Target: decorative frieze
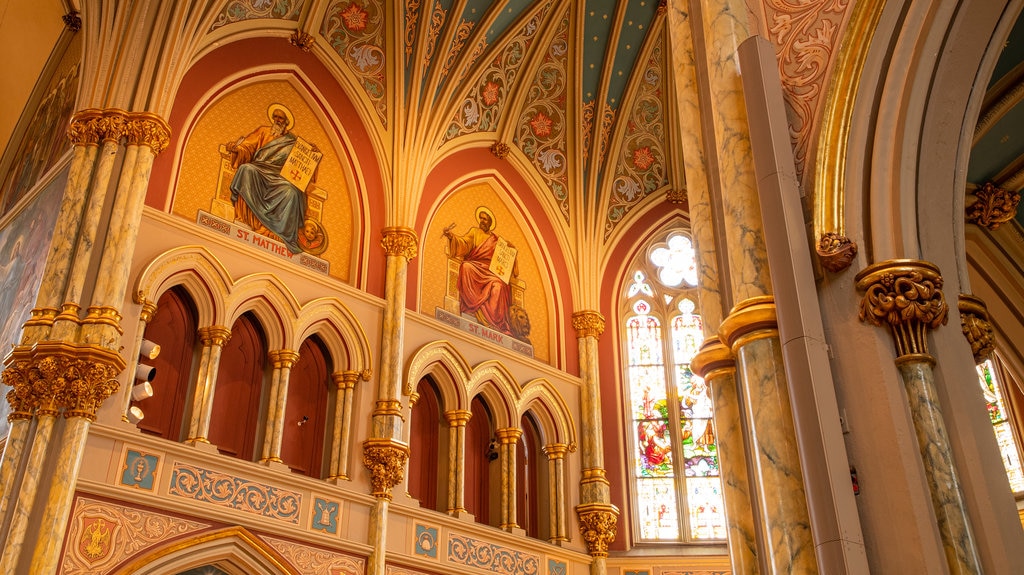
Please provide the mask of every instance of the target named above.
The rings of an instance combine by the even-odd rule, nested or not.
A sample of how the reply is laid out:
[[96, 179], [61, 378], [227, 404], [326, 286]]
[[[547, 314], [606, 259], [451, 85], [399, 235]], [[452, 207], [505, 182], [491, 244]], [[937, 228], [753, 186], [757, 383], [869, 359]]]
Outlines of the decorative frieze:
[[271, 518], [297, 525], [303, 497], [300, 493], [278, 487], [183, 463], [176, 463], [172, 469], [169, 492], [172, 495], [264, 517]]
[[540, 562], [538, 557], [515, 549], [483, 541], [464, 535], [452, 533], [449, 537], [447, 558], [450, 562], [478, 568], [488, 572], [504, 575], [538, 575]]

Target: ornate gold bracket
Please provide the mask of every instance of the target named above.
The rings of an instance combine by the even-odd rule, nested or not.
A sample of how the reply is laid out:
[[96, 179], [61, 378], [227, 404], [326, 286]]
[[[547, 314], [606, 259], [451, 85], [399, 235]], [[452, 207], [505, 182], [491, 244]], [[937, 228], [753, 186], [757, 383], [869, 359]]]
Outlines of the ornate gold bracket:
[[579, 529], [590, 555], [594, 557], [607, 557], [609, 546], [614, 540], [619, 512], [616, 506], [608, 503], [591, 503], [579, 505], [575, 508], [579, 519]]
[[13, 388], [6, 396], [12, 408], [11, 419], [28, 419], [34, 412], [56, 415], [63, 409], [65, 417], [83, 417], [92, 421], [103, 401], [118, 390], [119, 384], [115, 377], [125, 368], [125, 362], [118, 353], [99, 346], [61, 342], [41, 342], [31, 346], [16, 346], [6, 361], [6, 366], [1, 375], [4, 384]]
[[403, 443], [392, 439], [378, 439], [371, 438], [364, 442], [363, 462], [370, 472], [371, 477], [372, 495], [377, 498], [390, 501], [392, 497], [391, 489], [402, 481], [404, 477], [404, 468], [409, 455], [409, 446]]
[[315, 43], [315, 39], [312, 35], [300, 30], [296, 30], [289, 36], [289, 43], [304, 52], [309, 52]]
[[508, 144], [499, 141], [491, 145], [490, 151], [494, 156], [500, 160], [503, 160], [507, 158], [511, 150]]
[[987, 182], [982, 187], [975, 189], [972, 193], [978, 200], [965, 207], [965, 218], [967, 223], [973, 223], [993, 230], [1015, 218], [1021, 195], [1018, 191], [1004, 189], [997, 187], [992, 182]]
[[856, 243], [845, 236], [834, 232], [827, 232], [822, 235], [815, 249], [822, 267], [833, 273], [839, 273], [850, 266], [858, 251]]
[[917, 260], [891, 260], [871, 265], [858, 273], [855, 279], [857, 288], [865, 293], [860, 305], [859, 320], [878, 326], [887, 325], [891, 328], [898, 357], [914, 355], [928, 355], [926, 332], [946, 323], [948, 319], [948, 307], [941, 289], [943, 281], [938, 268], [931, 263]]
[[987, 309], [983, 300], [971, 294], [960, 294], [958, 300], [958, 308], [960, 312], [962, 332], [969, 343], [976, 363], [980, 363], [986, 360], [994, 349], [995, 338]]

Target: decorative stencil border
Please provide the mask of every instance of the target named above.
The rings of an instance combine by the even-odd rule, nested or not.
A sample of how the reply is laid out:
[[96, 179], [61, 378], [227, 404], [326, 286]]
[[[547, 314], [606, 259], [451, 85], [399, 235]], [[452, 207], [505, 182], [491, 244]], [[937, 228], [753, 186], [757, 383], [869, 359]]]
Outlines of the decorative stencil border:
[[175, 463], [171, 475], [169, 494], [261, 516], [280, 520], [297, 525], [303, 497], [300, 493], [183, 463]]
[[303, 574], [312, 575], [362, 575], [365, 571], [365, 560], [358, 557], [308, 546], [287, 540], [265, 535], [259, 536], [285, 558]]
[[509, 548], [479, 540], [463, 535], [452, 533], [449, 535], [447, 557], [448, 561], [482, 569], [504, 575], [539, 575], [539, 557]]

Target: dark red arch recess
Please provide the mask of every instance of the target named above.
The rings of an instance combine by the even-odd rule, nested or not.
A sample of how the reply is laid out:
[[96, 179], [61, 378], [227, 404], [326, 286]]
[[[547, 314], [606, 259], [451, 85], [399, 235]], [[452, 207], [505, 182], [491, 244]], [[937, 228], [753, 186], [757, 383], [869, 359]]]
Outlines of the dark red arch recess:
[[[366, 233], [376, 237], [385, 224], [384, 186], [372, 139], [351, 101], [323, 63], [316, 56], [289, 45], [286, 39], [265, 37], [240, 40], [215, 49], [196, 62], [185, 75], [178, 89], [168, 121], [171, 129], [172, 146], [155, 160], [146, 199], [147, 206], [162, 210], [175, 183], [174, 165], [178, 148], [176, 139], [192, 129], [186, 122], [189, 114], [207, 93], [226, 76], [243, 70], [260, 68], [247, 77], [299, 69], [322, 96], [322, 104], [332, 109], [343, 126], [351, 148], [342, 150], [341, 162], [344, 168], [361, 171], [364, 188], [356, 190], [359, 201], [367, 203], [370, 220], [364, 227]], [[367, 292], [383, 298], [384, 274], [383, 250], [372, 250], [363, 254], [360, 238], [354, 238], [357, 276], [350, 279], [352, 285], [364, 285]], [[352, 209], [356, 218], [364, 211], [360, 204]], [[365, 267], [365, 278], [357, 277]], [[370, 247], [379, 243], [371, 240]]]
[[[485, 147], [458, 150], [442, 159], [427, 176], [420, 203], [421, 209], [417, 215], [416, 230], [422, 235], [427, 225], [428, 210], [440, 196], [447, 191], [481, 181], [493, 176], [500, 176], [515, 193], [508, 196], [514, 204], [512, 208], [533, 215], [537, 227], [523, 231], [535, 235], [540, 245], [551, 248], [546, 259], [538, 259], [543, 271], [552, 281], [552, 285], [569, 286], [568, 265], [558, 242], [554, 229], [532, 187], [522, 175], [508, 162], [497, 158]], [[557, 367], [569, 373], [578, 374], [578, 358], [576, 354], [576, 336], [571, 324], [573, 310], [572, 291], [565, 288], [560, 294], [562, 309], [558, 310], [561, 322], [561, 330], [556, 330], [554, 345], [556, 350], [568, 345], [564, 365], [557, 365], [560, 355], [557, 351], [551, 356]], [[409, 286], [419, 285], [419, 266], [409, 266]], [[408, 291], [406, 306], [412, 310], [416, 310], [413, 290]], [[466, 173], [471, 169], [473, 174]]]
[[[600, 312], [606, 319], [605, 335], [598, 340], [601, 399], [601, 412], [602, 424], [607, 431], [617, 427], [620, 434], [625, 440], [624, 420], [625, 416], [621, 390], [618, 384], [622, 377], [621, 367], [616, 362], [616, 351], [620, 343], [612, 337], [616, 331], [618, 293], [622, 283], [618, 262], [631, 261], [653, 236], [670, 223], [680, 218], [688, 218], [688, 214], [677, 208], [668, 211], [650, 210], [629, 224], [628, 229], [621, 237], [608, 260], [616, 265], [605, 268], [601, 285], [607, 287], [601, 292]], [[627, 446], [629, 441], [603, 441], [606, 472], [610, 481], [610, 495], [613, 503], [619, 508], [621, 513], [617, 525], [616, 538], [610, 547], [616, 550], [627, 549], [626, 527], [629, 522], [631, 504], [628, 499], [627, 486], [629, 481], [626, 468], [631, 461]]]

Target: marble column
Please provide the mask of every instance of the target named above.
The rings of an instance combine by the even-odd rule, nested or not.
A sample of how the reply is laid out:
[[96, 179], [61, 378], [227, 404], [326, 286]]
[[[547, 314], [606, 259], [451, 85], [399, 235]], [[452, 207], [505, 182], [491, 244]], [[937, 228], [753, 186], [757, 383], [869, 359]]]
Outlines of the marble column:
[[735, 355], [746, 424], [746, 443], [750, 451], [750, 473], [759, 515], [756, 519], [762, 541], [758, 555], [763, 558], [770, 573], [817, 573], [818, 567], [813, 543], [786, 377], [784, 370], [775, 306], [771, 296], [761, 296], [742, 301], [735, 306], [720, 328], [720, 336]]
[[466, 426], [472, 415], [469, 410], [453, 410], [444, 413], [449, 426], [449, 446], [448, 461], [449, 465], [448, 496], [448, 514], [458, 517], [466, 513], [464, 497], [465, 493], [465, 444]]
[[542, 449], [547, 457], [549, 478], [548, 492], [550, 512], [549, 519], [549, 542], [559, 545], [568, 540], [566, 528], [566, 507], [565, 472], [564, 466], [566, 455], [569, 451], [569, 445], [560, 443], [545, 445]]
[[[133, 350], [132, 357], [139, 357], [146, 327], [152, 319], [157, 311], [157, 307], [155, 303], [143, 298], [138, 327], [133, 345]], [[122, 421], [128, 422], [127, 412], [131, 403], [132, 385], [126, 385], [121, 395], [121, 415]], [[156, 358], [155, 354], [148, 359]]]
[[760, 572], [757, 555], [757, 538], [754, 526], [752, 504], [746, 459], [746, 450], [737, 390], [735, 360], [729, 348], [723, 344], [716, 335], [705, 339], [698, 354], [691, 361], [691, 370], [706, 381], [711, 388], [714, 404], [714, 422], [728, 529], [727, 533], [731, 568], [734, 575], [755, 574]]
[[516, 448], [523, 431], [517, 428], [503, 428], [495, 431], [499, 444], [499, 463], [501, 471], [500, 488], [500, 528], [509, 531], [520, 527], [517, 522], [517, 479]]
[[208, 326], [199, 328], [198, 332], [203, 346], [200, 359], [190, 415], [189, 428], [186, 442], [193, 444], [200, 443], [209, 443], [208, 436], [217, 376], [222, 349], [230, 337], [231, 333], [229, 328], [222, 326]]
[[348, 480], [349, 445], [351, 441], [352, 413], [354, 391], [356, 383], [360, 377], [360, 373], [355, 371], [333, 372], [332, 379], [336, 387], [334, 421], [332, 435], [330, 468], [328, 480]]
[[958, 476], [933, 374], [934, 358], [928, 353], [927, 332], [947, 323], [948, 306], [941, 290], [943, 282], [939, 269], [931, 263], [917, 260], [889, 260], [870, 265], [858, 273], [855, 279], [858, 290], [864, 292], [859, 311], [860, 320], [873, 325], [889, 327], [895, 344], [897, 367], [903, 382], [927, 480], [932, 503], [950, 572], [954, 574], [974, 574], [983, 572]]
[[404, 227], [388, 227], [382, 231], [382, 243], [386, 256], [385, 292], [381, 342], [381, 364], [376, 403], [372, 416], [371, 436], [363, 443], [363, 460], [371, 475], [372, 494], [377, 500], [371, 512], [369, 542], [372, 548], [367, 564], [367, 575], [385, 575], [386, 561], [386, 534], [387, 512], [392, 496], [391, 489], [403, 481], [409, 450], [403, 434], [404, 421], [402, 416], [401, 391], [408, 262], [416, 256], [418, 239], [414, 231]]
[[265, 454], [263, 462], [282, 462], [281, 451], [285, 421], [285, 409], [287, 401], [291, 367], [292, 368], [299, 358], [298, 352], [290, 350], [277, 350], [271, 352], [270, 355], [274, 370], [273, 381], [277, 382], [276, 389], [272, 389], [270, 409], [268, 416], [268, 429], [270, 437], [269, 450]]
[[581, 439], [582, 475], [580, 489], [580, 504], [576, 507], [581, 533], [592, 559], [590, 575], [605, 575], [607, 571], [606, 560], [610, 543], [614, 541], [619, 511], [611, 502], [609, 484], [604, 467], [598, 349], [598, 340], [605, 327], [603, 315], [595, 311], [586, 310], [574, 313], [572, 317], [573, 326], [577, 334], [581, 380]]

